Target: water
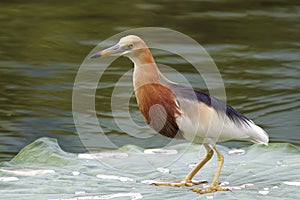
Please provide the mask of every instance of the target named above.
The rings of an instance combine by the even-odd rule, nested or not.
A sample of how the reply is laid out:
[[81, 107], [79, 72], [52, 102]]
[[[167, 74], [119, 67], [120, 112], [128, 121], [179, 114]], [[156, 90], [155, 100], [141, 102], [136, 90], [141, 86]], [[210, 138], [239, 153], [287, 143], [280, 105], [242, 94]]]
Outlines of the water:
[[[62, 150], [55, 139], [41, 138], [27, 146], [9, 162], [0, 162], [0, 179], [1, 187], [0, 194], [2, 199], [16, 199], [27, 200], [44, 199], [55, 200], [126, 199], [166, 199], [170, 200], [187, 199], [244, 199], [248, 200], [255, 195], [255, 199], [298, 199], [300, 192], [297, 188], [300, 184], [299, 179], [300, 159], [299, 154], [300, 149], [288, 144], [272, 144], [268, 146], [256, 145], [236, 150], [245, 151], [247, 154], [228, 154], [232, 150], [223, 146], [219, 146], [220, 151], [224, 153], [225, 163], [219, 181], [221, 187], [228, 187], [233, 192], [208, 194], [201, 197], [190, 190], [209, 186], [206, 184], [188, 187], [155, 187], [149, 184], [182, 179], [200, 157], [204, 156], [205, 148], [198, 144], [191, 145], [187, 143], [175, 145], [167, 149], [145, 149], [132, 145], [123, 146], [121, 150], [102, 151], [95, 154], [88, 153], [80, 154], [69, 153]], [[218, 160], [214, 158], [196, 175], [194, 180], [212, 180]], [[278, 166], [278, 161], [285, 164]]]
[[[1, 1], [0, 6], [0, 133], [0, 160], [9, 160], [24, 146], [37, 138], [44, 136], [57, 138], [64, 150], [74, 152], [84, 152], [85, 148], [76, 133], [72, 113], [72, 89], [76, 74], [82, 61], [97, 43], [121, 31], [139, 27], [152, 26], [171, 28], [188, 35], [203, 45], [217, 64], [225, 83], [228, 103], [263, 127], [270, 135], [271, 142], [289, 142], [300, 146], [299, 122], [300, 106], [300, 49], [300, 3], [295, 1], [254, 1], [248, 2], [230, 1], [185, 1], [175, 3], [171, 1], [142, 3], [138, 1], [102, 2], [94, 0], [85, 2], [57, 1], [40, 2], [32, 0], [25, 3], [14, 1]], [[112, 64], [102, 81], [107, 87], [98, 89], [96, 107], [98, 115], [106, 135], [117, 145], [134, 144], [145, 148], [162, 146], [170, 140], [155, 134], [147, 129], [144, 133], [146, 138], [135, 138], [121, 131], [112, 120], [109, 105], [113, 84], [125, 72], [131, 69], [131, 63], [125, 58], [121, 58]], [[191, 84], [196, 88], [206, 90], [205, 85], [190, 71], [187, 63], [177, 63], [178, 58], [174, 55], [167, 55], [155, 50], [155, 55], [160, 62], [174, 67], [191, 80]], [[143, 123], [134, 99], [131, 100], [130, 109], [138, 123]], [[225, 143], [224, 145], [242, 146], [246, 143]]]

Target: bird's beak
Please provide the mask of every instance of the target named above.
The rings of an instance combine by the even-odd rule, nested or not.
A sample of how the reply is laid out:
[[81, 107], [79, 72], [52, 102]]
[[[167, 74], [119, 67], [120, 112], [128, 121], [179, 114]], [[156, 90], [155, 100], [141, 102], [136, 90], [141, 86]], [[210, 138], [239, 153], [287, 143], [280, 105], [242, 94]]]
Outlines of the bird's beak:
[[103, 50], [94, 54], [89, 57], [89, 59], [101, 57], [106, 57], [112, 55], [119, 55], [124, 52], [124, 49], [118, 44], [117, 44], [113, 46]]

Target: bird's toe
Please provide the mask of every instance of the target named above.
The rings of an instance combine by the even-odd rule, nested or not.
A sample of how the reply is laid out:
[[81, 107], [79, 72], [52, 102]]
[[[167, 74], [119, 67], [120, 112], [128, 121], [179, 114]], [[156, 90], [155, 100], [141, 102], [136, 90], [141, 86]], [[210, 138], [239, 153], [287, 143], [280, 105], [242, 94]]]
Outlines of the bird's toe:
[[166, 186], [181, 187], [185, 186], [189, 187], [202, 184], [205, 183], [207, 183], [207, 181], [203, 180], [189, 180], [191, 181], [183, 180], [178, 180], [180, 181], [168, 182], [158, 182], [152, 183], [152, 185], [159, 186]]
[[229, 188], [217, 186], [212, 186], [212, 185], [207, 187], [201, 188], [195, 188], [191, 191], [201, 194], [203, 194], [212, 193], [220, 191], [232, 191]]

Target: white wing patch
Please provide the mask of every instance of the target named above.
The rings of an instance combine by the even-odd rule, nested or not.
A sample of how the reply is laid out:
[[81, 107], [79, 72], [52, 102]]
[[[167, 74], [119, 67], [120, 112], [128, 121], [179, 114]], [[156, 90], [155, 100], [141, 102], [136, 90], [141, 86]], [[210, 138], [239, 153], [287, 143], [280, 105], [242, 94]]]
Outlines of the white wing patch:
[[198, 143], [208, 143], [213, 144], [219, 141], [234, 140], [244, 140], [253, 142], [257, 143], [268, 144], [268, 136], [266, 132], [258, 126], [251, 121], [244, 125], [238, 126], [224, 113], [217, 112], [215, 109], [209, 106], [202, 102], [189, 100], [190, 99], [180, 99], [178, 105], [181, 111], [181, 115], [176, 117], [176, 122], [179, 128], [183, 133], [183, 137], [188, 140]]

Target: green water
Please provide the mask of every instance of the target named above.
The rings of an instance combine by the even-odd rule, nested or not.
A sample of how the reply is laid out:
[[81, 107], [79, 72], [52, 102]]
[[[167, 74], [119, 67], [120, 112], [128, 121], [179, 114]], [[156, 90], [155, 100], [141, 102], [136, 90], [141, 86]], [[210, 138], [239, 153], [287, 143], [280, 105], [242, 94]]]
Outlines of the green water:
[[[56, 138], [64, 150], [71, 152], [84, 152], [85, 148], [76, 132], [72, 115], [72, 89], [77, 71], [85, 57], [99, 42], [119, 32], [133, 28], [150, 26], [171, 28], [190, 36], [204, 46], [216, 63], [225, 83], [228, 103], [263, 127], [270, 135], [271, 142], [289, 142], [300, 146], [299, 120], [300, 108], [300, 22], [300, 3], [296, 1], [260, 1], [256, 0], [247, 2], [233, 1], [180, 1], [175, 3], [171, 1], [121, 1], [117, 2], [92, 0], [88, 1], [29, 1], [0, 1], [0, 156], [0, 160], [9, 160], [23, 147], [37, 138], [44, 136]], [[111, 116], [109, 106], [114, 81], [133, 66], [126, 58], [121, 58], [112, 65], [103, 80], [109, 86], [99, 91], [96, 106], [101, 125], [109, 139], [119, 146], [134, 144], [145, 148], [162, 146], [168, 141], [165, 137], [153, 136], [153, 132], [148, 130], [144, 133], [150, 136], [144, 139], [132, 137], [118, 129]], [[176, 64], [176, 56], [157, 53], [154, 55], [159, 58], [159, 62], [172, 66], [188, 77], [194, 88], [205, 89], [205, 85], [191, 74], [186, 63]], [[132, 101], [131, 108], [133, 115], [139, 116], [136, 104]], [[234, 145], [240, 146], [246, 144], [236, 143]]]

